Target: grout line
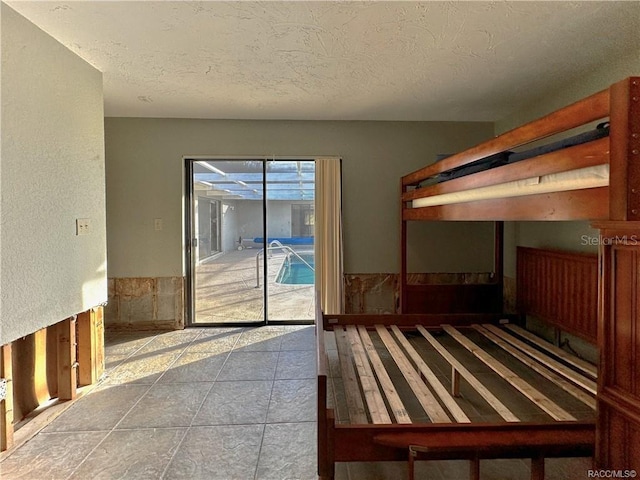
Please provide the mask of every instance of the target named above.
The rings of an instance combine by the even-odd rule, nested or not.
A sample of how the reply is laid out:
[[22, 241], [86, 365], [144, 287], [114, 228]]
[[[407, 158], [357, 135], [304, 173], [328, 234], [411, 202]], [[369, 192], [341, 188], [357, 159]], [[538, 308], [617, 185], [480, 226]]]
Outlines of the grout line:
[[[117, 428], [121, 424], [124, 419], [141, 401], [149, 392], [162, 376], [164, 372], [152, 383], [149, 386], [133, 405], [124, 413], [120, 419], [108, 432], [104, 437], [76, 466], [67, 478], [68, 479], [72, 477], [75, 473], [86, 461], [105, 441]], [[128, 356], [127, 359], [139, 352], [139, 351], [161, 335], [155, 335], [147, 342]], [[180, 353], [164, 370], [165, 371], [173, 365], [181, 355]], [[196, 335], [189, 343], [185, 349], [195, 341], [202, 333], [201, 331], [200, 334]], [[188, 429], [188, 427], [185, 431], [185, 436]], [[119, 386], [117, 384], [110, 386]], [[176, 429], [180, 427], [172, 427]]]
[[[268, 423], [268, 417], [274, 391], [277, 373], [277, 369], [282, 351], [281, 348], [278, 352], [278, 358], [276, 362], [276, 367], [274, 371], [269, 399], [267, 406], [263, 428], [262, 436], [259, 448], [258, 453], [254, 475], [254, 479], [257, 479], [258, 472], [258, 468], [260, 461], [262, 453], [262, 449], [264, 444], [264, 439], [266, 431], [266, 427]], [[281, 338], [280, 347], [282, 346], [282, 340]], [[281, 335], [285, 333], [283, 332]]]
[[[165, 478], [167, 471], [181, 447], [187, 435], [192, 427], [195, 419], [201, 410], [215, 384], [218, 382], [218, 378], [240, 338], [241, 338], [242, 334], [237, 336], [237, 338], [230, 350], [228, 351], [223, 363], [216, 376], [211, 383], [211, 385], [204, 396], [198, 408], [192, 417], [188, 427], [186, 427], [182, 437], [176, 446], [160, 477], [161, 479]], [[200, 335], [196, 336], [192, 342], [204, 335], [204, 330], [202, 330]], [[242, 329], [242, 333], [244, 333], [245, 329]], [[189, 383], [195, 383], [194, 381]]]

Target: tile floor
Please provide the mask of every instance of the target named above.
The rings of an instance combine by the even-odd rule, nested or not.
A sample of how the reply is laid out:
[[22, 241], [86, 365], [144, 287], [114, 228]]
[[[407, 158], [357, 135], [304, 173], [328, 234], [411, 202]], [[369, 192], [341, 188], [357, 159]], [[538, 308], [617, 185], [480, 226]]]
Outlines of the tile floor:
[[[315, 378], [314, 332], [311, 326], [272, 326], [257, 328], [190, 329], [162, 334], [112, 334], [107, 337], [107, 372], [98, 387], [80, 399], [33, 438], [4, 459], [0, 466], [0, 476], [3, 480], [86, 479], [237, 479], [310, 480], [316, 478]], [[337, 480], [374, 480], [407, 478], [406, 463], [338, 464]], [[467, 462], [449, 461], [445, 462], [419, 462], [416, 478], [440, 480], [468, 478]], [[518, 460], [482, 461], [482, 479], [525, 479], [529, 477], [528, 461]], [[587, 479], [588, 459], [564, 460], [547, 460], [547, 479]]]

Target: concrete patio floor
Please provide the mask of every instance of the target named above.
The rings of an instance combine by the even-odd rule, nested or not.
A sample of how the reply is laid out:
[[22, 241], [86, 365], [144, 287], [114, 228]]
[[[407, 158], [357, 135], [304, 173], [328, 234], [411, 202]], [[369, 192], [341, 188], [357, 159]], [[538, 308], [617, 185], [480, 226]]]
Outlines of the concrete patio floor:
[[[259, 268], [256, 268], [256, 257], [261, 249], [247, 249], [239, 251], [231, 251], [220, 255], [196, 267], [194, 324], [224, 324], [242, 322], [260, 322], [264, 320], [263, 255], [260, 253]], [[314, 319], [314, 285], [291, 285], [276, 283], [275, 279], [282, 264], [286, 257], [285, 253], [273, 252], [268, 259], [267, 292], [268, 316], [270, 321], [308, 321]], [[257, 276], [259, 270], [259, 283]]]

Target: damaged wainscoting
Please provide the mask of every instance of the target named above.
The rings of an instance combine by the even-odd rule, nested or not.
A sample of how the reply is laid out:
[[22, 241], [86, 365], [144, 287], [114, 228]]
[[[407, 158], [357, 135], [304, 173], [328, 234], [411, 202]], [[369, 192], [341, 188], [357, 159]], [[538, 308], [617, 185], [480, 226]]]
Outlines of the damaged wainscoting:
[[345, 313], [351, 314], [360, 313], [387, 314], [392, 313], [397, 313], [399, 274], [344, 274], [345, 288]]
[[155, 278], [112, 278], [108, 279], [109, 293], [108, 303], [105, 311], [105, 325], [108, 330], [172, 330], [184, 328], [184, 282], [183, 277], [159, 277]]
[[[373, 314], [399, 314], [399, 298], [400, 278], [399, 274], [380, 273], [372, 274], [345, 274], [345, 313], [354, 314], [368, 313]], [[407, 280], [409, 284], [417, 285], [474, 284], [491, 283], [493, 279], [493, 273], [409, 273]]]

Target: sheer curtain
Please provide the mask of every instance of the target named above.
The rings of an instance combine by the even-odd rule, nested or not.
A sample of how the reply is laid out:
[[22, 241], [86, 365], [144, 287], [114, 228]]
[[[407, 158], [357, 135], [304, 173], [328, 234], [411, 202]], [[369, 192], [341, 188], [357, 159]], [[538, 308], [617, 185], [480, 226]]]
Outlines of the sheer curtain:
[[319, 300], [323, 312], [331, 314], [339, 314], [344, 312], [343, 271], [342, 219], [341, 212], [341, 158], [331, 157], [329, 158], [317, 158], [315, 162], [315, 252], [316, 262], [315, 273], [316, 287], [319, 292]]

